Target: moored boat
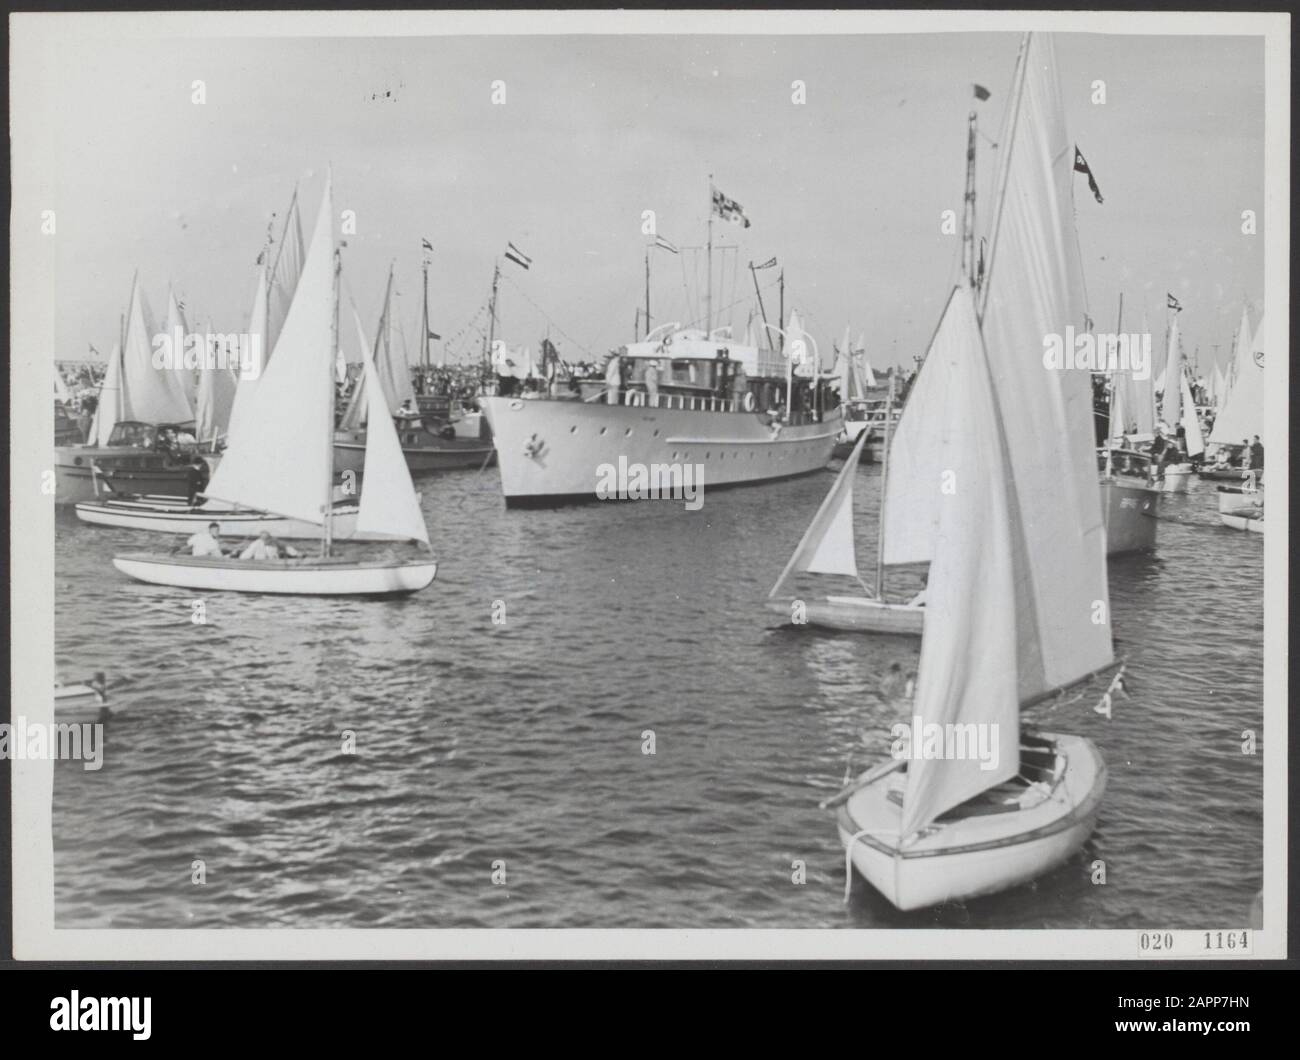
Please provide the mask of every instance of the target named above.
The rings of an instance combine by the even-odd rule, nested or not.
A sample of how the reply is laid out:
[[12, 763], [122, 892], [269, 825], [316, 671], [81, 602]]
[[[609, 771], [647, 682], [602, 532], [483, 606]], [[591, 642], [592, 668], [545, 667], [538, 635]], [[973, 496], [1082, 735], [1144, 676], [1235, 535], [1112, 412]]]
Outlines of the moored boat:
[[57, 682], [54, 689], [54, 719], [56, 723], [76, 724], [101, 722], [107, 719], [110, 713], [106, 688], [105, 674], [98, 672], [89, 681], [65, 685]]
[[[297, 540], [319, 540], [323, 534], [320, 524], [212, 501], [192, 506], [177, 498], [143, 496], [131, 499], [78, 503], [75, 508], [78, 519], [92, 525], [170, 534], [193, 534], [217, 522], [221, 536], [237, 538], [255, 536], [264, 532], [278, 539]], [[358, 530], [359, 504], [354, 501], [335, 502], [331, 536], [337, 541], [377, 542], [404, 540], [397, 535]]]
[[1244, 488], [1219, 486], [1217, 490], [1219, 520], [1229, 528], [1263, 534], [1264, 530], [1264, 493], [1262, 487], [1251, 490]]

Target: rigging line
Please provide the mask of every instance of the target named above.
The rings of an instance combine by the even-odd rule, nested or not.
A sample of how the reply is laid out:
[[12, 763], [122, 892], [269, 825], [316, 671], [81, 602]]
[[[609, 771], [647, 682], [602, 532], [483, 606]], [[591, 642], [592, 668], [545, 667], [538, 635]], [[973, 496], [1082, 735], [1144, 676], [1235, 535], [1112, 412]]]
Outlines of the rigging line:
[[596, 356], [586, 345], [565, 332], [551, 316], [543, 309], [507, 274], [503, 274], [503, 278], [507, 280], [515, 289], [533, 308], [539, 312], [554, 329], [568, 341], [582, 350], [590, 357]]

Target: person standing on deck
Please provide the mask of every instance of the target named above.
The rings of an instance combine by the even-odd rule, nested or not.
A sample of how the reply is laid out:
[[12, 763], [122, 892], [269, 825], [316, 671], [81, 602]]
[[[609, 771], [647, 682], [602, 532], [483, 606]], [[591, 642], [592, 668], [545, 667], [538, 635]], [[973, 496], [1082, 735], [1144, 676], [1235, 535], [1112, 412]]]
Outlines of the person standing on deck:
[[653, 406], [657, 404], [659, 370], [657, 361], [649, 361], [644, 374], [644, 383], [647, 395], [647, 404]]
[[1249, 447], [1249, 470], [1264, 471], [1264, 449], [1258, 435], [1255, 435], [1253, 443]]

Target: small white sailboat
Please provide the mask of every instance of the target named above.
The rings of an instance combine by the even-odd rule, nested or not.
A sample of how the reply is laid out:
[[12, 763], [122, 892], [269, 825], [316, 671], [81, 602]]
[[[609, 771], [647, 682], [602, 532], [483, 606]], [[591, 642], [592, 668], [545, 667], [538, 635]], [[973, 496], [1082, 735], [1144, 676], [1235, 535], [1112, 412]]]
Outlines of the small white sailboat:
[[978, 318], [973, 293], [962, 285], [950, 297], [938, 331], [965, 353], [950, 362], [959, 378], [949, 383], [963, 398], [952, 404], [954, 455], [965, 454], [956, 489], [931, 503], [935, 532], [917, 537], [930, 556], [927, 614], [913, 701], [906, 749], [867, 771], [822, 805], [836, 808], [838, 829], [851, 865], [896, 906], [905, 911], [1000, 891], [1038, 877], [1076, 853], [1093, 828], [1105, 788], [1106, 768], [1093, 742], [1077, 735], [1021, 733], [1020, 708], [1114, 665], [1109, 627], [1091, 622], [1098, 600], [1109, 614], [1104, 542], [1094, 451], [1091, 381], [1085, 372], [1042, 372], [1036, 336], [1061, 332], [1078, 314], [1072, 223], [1072, 144], [1065, 131], [1052, 44], [1032, 34], [1022, 44], [1002, 151], [988, 271]]
[[[867, 431], [862, 431], [832, 486], [769, 595], [766, 608], [796, 623], [843, 630], [912, 635], [921, 635], [926, 611], [922, 603], [886, 601], [883, 592], [883, 544], [878, 550], [876, 586], [874, 592], [863, 582], [858, 569], [854, 536], [853, 487], [861, 454], [868, 442]], [[791, 598], [781, 594], [786, 581], [795, 571], [856, 578], [865, 595], [828, 595], [811, 599]], [[886, 448], [882, 482], [889, 482], [888, 447]], [[882, 511], [881, 540], [885, 531]], [[891, 375], [891, 400], [894, 385]]]
[[[337, 287], [330, 187], [327, 183], [311, 244], [272, 357], [249, 400], [246, 423], [232, 442], [206, 492], [212, 498], [324, 527], [320, 557], [262, 560], [135, 553], [114, 556], [114, 565], [129, 576], [152, 584], [257, 593], [325, 595], [374, 595], [411, 592], [427, 587], [436, 576], [436, 564], [430, 557], [402, 558], [392, 553], [362, 560], [332, 556], [334, 392]], [[373, 360], [367, 357], [365, 369], [372, 403], [363, 484], [356, 524], [358, 530], [393, 534], [428, 548], [428, 533], [391, 421], [386, 414]]]
[[54, 689], [54, 718], [56, 723], [80, 724], [105, 721], [110, 714], [104, 672], [97, 672], [90, 680], [67, 685], [56, 682]]

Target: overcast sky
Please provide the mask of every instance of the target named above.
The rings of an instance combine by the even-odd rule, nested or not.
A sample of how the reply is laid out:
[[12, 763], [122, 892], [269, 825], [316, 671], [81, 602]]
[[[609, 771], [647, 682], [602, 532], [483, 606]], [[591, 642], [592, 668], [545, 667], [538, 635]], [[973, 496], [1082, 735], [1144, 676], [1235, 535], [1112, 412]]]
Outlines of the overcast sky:
[[[60, 50], [48, 81], [56, 113], [58, 357], [111, 348], [136, 267], [160, 316], [168, 283], [176, 284], [195, 323], [242, 330], [250, 310], [255, 262], [272, 212], [282, 216], [296, 182], [309, 236], [327, 165], [333, 164], [336, 211], [356, 210], [358, 231], [344, 252], [345, 274], [369, 329], [377, 318], [389, 261], [397, 261], [402, 318], [413, 349], [418, 331], [420, 239], [435, 244], [430, 286], [432, 324], [463, 358], [479, 348], [460, 333], [488, 296], [494, 258], [512, 241], [534, 260], [530, 272], [505, 263], [500, 305], [504, 339], [535, 345], [549, 324], [564, 356], [576, 360], [628, 341], [643, 290], [641, 212], [655, 210], [661, 235], [681, 246], [704, 244], [708, 179], [743, 205], [753, 227], [714, 224], [720, 241], [741, 246], [719, 254], [715, 308], [740, 301], [718, 321], [744, 327], [753, 296], [745, 261], [778, 257], [786, 269], [787, 310], [797, 307], [824, 350], [850, 325], [865, 336], [873, 364], [909, 361], [927, 342], [956, 271], [959, 237], [940, 234], [941, 213], [962, 208], [966, 118], [975, 81], [993, 92], [979, 110], [989, 139], [997, 137], [1019, 41], [1013, 34], [917, 35], [882, 37], [476, 37], [421, 39], [102, 40]], [[1180, 298], [1185, 349], [1207, 367], [1217, 342], [1224, 362], [1244, 297], [1262, 309], [1263, 241], [1241, 233], [1241, 211], [1255, 208], [1263, 231], [1263, 48], [1261, 38], [1060, 36], [1056, 42], [1069, 128], [1095, 173], [1106, 202], [1098, 206], [1079, 175], [1075, 194], [1090, 306], [1099, 328], [1111, 329], [1123, 290], [1126, 328], [1137, 329], [1145, 305], [1153, 331], [1163, 332], [1166, 290]], [[692, 273], [703, 287], [703, 254], [655, 255], [651, 298], [655, 321], [690, 320], [701, 311]], [[979, 168], [984, 218], [995, 153], [982, 139]], [[1106, 104], [1090, 102], [1094, 80], [1106, 81]], [[506, 82], [506, 104], [491, 103], [493, 80]], [[195, 79], [206, 81], [206, 104], [190, 102]], [[795, 79], [806, 82], [806, 104], [790, 102]], [[774, 320], [775, 287], [763, 293]]]

